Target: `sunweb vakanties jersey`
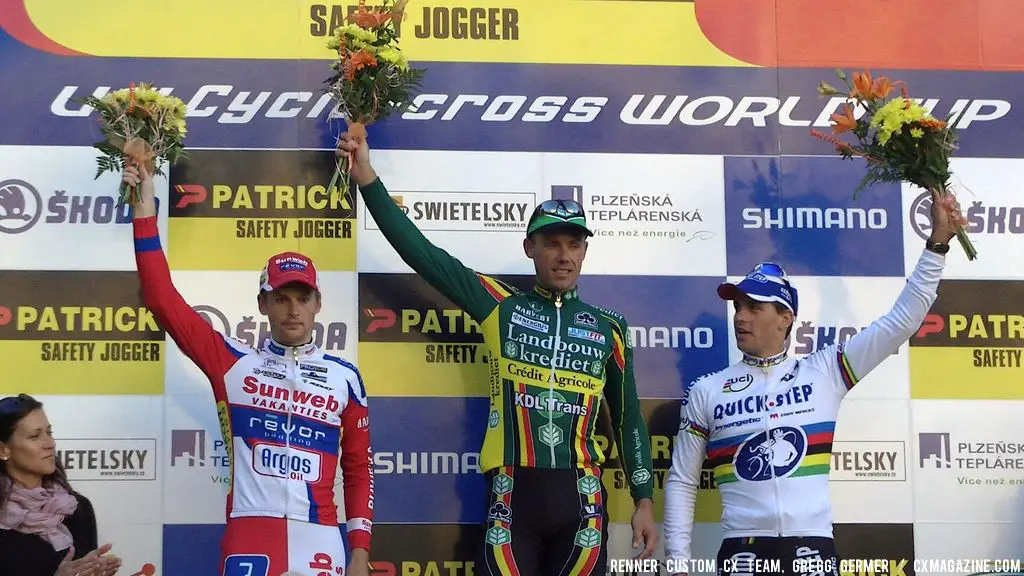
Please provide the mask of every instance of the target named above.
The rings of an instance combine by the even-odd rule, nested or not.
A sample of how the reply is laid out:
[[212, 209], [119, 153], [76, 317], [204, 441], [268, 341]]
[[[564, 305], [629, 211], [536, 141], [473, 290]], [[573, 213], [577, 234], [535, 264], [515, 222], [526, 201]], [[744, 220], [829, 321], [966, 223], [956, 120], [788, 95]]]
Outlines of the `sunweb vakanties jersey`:
[[226, 504], [227, 519], [248, 516], [279, 517], [325, 525], [339, 525], [338, 513], [333, 497], [340, 450], [349, 546], [370, 549], [373, 497], [366, 391], [356, 367], [342, 359], [325, 354], [317, 345], [281, 346], [270, 339], [258, 350], [216, 332], [183, 299], [173, 285], [157, 231], [156, 216], [134, 220], [136, 259], [146, 306], [186, 356], [200, 368], [211, 382], [231, 467], [231, 484]]

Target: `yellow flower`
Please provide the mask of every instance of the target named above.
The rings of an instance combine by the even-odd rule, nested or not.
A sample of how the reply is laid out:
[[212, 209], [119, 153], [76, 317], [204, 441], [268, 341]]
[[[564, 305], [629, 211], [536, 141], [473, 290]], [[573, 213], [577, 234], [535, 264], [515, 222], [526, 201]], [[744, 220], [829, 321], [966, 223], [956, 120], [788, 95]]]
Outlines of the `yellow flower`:
[[922, 129], [918, 128], [913, 128], [911, 129], [910, 130], [910, 135], [914, 138], [920, 138], [924, 135], [924, 131]]
[[353, 24], [348, 24], [337, 29], [335, 34], [337, 38], [347, 37], [359, 41], [367, 43], [373, 43], [378, 39], [376, 33], [370, 30], [365, 29]]
[[916, 121], [929, 117], [925, 109], [921, 106], [908, 99], [896, 98], [887, 103], [876, 112], [869, 125], [878, 129], [878, 143], [884, 145], [890, 140], [893, 134], [898, 134], [902, 132], [903, 127]]
[[408, 63], [404, 54], [400, 51], [389, 47], [380, 49], [377, 54], [378, 58], [393, 65], [398, 68], [404, 70], [408, 68]]

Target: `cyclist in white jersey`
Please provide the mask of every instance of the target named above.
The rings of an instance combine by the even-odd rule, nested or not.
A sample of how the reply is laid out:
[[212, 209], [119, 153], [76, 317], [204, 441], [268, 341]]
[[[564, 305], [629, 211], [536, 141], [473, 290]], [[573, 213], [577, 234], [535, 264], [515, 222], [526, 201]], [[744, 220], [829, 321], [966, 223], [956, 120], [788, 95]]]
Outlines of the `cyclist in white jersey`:
[[[933, 229], [916, 266], [892, 309], [844, 344], [830, 345], [799, 360], [786, 354], [786, 342], [798, 310], [798, 293], [780, 266], [770, 262], [759, 263], [739, 284], [723, 283], [717, 291], [722, 299], [733, 301], [735, 312], [733, 323], [743, 359], [718, 372], [696, 379], [682, 395], [680, 427], [673, 448], [672, 463], [665, 485], [665, 510], [666, 566], [672, 574], [685, 574], [691, 551], [693, 515], [701, 468], [706, 459], [710, 464], [722, 501], [723, 541], [718, 553], [719, 575], [757, 572], [767, 561], [778, 562], [784, 574], [812, 574], [831, 563], [829, 573], [837, 574], [838, 558], [834, 547], [828, 477], [833, 431], [841, 402], [847, 392], [915, 333], [937, 297], [937, 288], [956, 221], [964, 222], [954, 199], [933, 193], [931, 215]], [[811, 559], [797, 564], [796, 558]]]

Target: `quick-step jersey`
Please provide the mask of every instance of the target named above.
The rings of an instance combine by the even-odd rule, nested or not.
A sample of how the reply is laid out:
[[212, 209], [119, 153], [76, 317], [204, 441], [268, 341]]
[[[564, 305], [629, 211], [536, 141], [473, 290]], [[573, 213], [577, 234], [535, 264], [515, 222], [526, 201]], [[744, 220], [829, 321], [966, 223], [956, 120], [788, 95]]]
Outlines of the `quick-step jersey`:
[[134, 219], [135, 254], [145, 304], [183, 353], [203, 371], [212, 385], [223, 438], [228, 448], [231, 482], [226, 503], [226, 518], [257, 516], [284, 518], [325, 525], [339, 525], [338, 512], [333, 498], [340, 446], [347, 533], [351, 547], [370, 548], [373, 512], [373, 476], [365, 386], [355, 365], [325, 353], [314, 344], [294, 347], [281, 346], [269, 338], [259, 350], [217, 332], [188, 305], [173, 286], [154, 217]]
[[723, 370], [696, 380], [682, 396], [680, 427], [674, 443], [672, 461], [665, 487], [665, 515], [666, 559], [689, 560], [694, 509], [702, 464], [708, 460], [724, 506], [721, 521], [725, 538], [814, 536], [832, 538], [832, 518], [829, 489], [829, 476], [832, 440], [840, 403], [850, 389], [899, 348], [919, 328], [935, 299], [945, 260], [944, 256], [925, 250], [891, 311], [843, 344], [832, 344], [799, 359], [784, 354], [757, 362], [748, 357]]
[[603, 395], [609, 406], [615, 439], [634, 500], [653, 497], [653, 481], [648, 431], [640, 410], [633, 374], [633, 352], [626, 320], [620, 314], [581, 301], [576, 289], [555, 294], [537, 286], [525, 292], [492, 277], [475, 272], [425, 238], [391, 198], [380, 179], [361, 189], [367, 209], [390, 244], [415, 272], [479, 324], [484, 337], [489, 367], [489, 417], [479, 465], [483, 472], [502, 466], [565, 468], [599, 467], [606, 460], [594, 434]]

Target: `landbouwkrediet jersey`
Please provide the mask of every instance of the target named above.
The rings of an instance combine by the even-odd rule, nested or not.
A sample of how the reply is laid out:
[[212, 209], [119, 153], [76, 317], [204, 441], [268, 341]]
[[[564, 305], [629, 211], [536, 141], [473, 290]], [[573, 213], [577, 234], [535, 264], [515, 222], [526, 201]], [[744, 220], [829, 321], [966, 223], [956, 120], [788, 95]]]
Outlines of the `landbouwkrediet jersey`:
[[480, 469], [485, 472], [503, 466], [550, 468], [598, 468], [606, 461], [595, 434], [602, 398], [607, 400], [616, 441], [633, 500], [654, 497], [649, 435], [640, 408], [633, 373], [633, 350], [626, 321], [620, 314], [582, 301], [575, 289], [555, 294], [537, 286], [525, 291], [468, 268], [457, 259], [428, 241], [394, 202], [379, 179], [361, 189], [367, 209], [390, 244], [415, 272], [479, 323], [485, 342], [489, 367], [489, 411], [486, 434], [480, 456]]

